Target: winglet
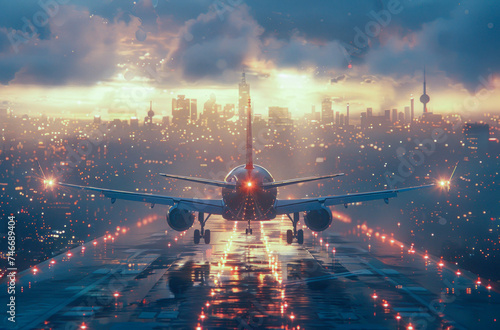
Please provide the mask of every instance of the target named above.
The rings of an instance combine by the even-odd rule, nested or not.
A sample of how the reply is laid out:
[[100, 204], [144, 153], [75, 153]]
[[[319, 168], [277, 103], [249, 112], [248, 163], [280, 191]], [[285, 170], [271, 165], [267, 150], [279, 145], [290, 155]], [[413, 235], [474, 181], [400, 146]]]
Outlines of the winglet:
[[251, 107], [251, 100], [249, 97], [248, 101], [247, 112], [247, 126], [246, 147], [246, 164], [245, 169], [252, 169], [254, 168], [253, 163], [253, 151], [252, 130], [252, 123], [251, 118], [252, 120]]

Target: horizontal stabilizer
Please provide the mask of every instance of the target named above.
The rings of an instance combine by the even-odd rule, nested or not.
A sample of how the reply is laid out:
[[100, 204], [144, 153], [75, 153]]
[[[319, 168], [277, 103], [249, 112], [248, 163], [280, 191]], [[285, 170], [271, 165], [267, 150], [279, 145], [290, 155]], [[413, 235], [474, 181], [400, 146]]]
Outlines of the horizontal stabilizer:
[[168, 174], [163, 173], [159, 173], [159, 175], [168, 178], [172, 178], [174, 179], [187, 181], [204, 184], [220, 187], [232, 189], [234, 189], [236, 185], [237, 184], [233, 183], [222, 181], [206, 179], [202, 178], [183, 176]]
[[274, 188], [289, 185], [296, 184], [313, 181], [332, 178], [345, 175], [343, 174], [345, 173], [339, 173], [335, 174], [322, 176], [300, 178], [287, 180], [264, 183], [262, 185], [263, 188]]

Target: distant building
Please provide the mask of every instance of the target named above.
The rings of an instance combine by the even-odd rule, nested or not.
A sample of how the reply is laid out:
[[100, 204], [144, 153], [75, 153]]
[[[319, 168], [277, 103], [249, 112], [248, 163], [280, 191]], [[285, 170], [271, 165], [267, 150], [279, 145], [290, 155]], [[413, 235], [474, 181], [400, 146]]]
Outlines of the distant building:
[[367, 114], [366, 112], [362, 112], [360, 116], [360, 124], [362, 128], [365, 128], [367, 125]]
[[134, 130], [139, 128], [139, 121], [137, 117], [132, 117], [130, 120], [130, 127], [133, 131]]
[[322, 102], [321, 120], [322, 120], [323, 123], [332, 123], [334, 119], [334, 116], [332, 108], [332, 103], [331, 99], [327, 98], [325, 98]]
[[191, 121], [196, 121], [197, 119], [197, 99], [191, 99], [190, 102], [190, 114]]
[[413, 122], [414, 120], [414, 99], [415, 98], [411, 97], [411, 109], [410, 118], [410, 122]]
[[166, 127], [170, 126], [170, 117], [168, 116], [163, 116], [162, 119], [162, 124], [165, 128]]
[[335, 124], [336, 126], [340, 126], [340, 113], [338, 110], [335, 114]]
[[420, 100], [423, 105], [423, 113], [427, 113], [428, 111], [427, 104], [429, 103], [430, 99], [430, 98], [426, 91], [426, 73], [425, 68], [424, 66], [423, 79], [424, 77], [423, 86], [423, 93], [420, 98]]
[[229, 119], [233, 117], [235, 114], [235, 105], [233, 104], [226, 104], [223, 109], [223, 115], [225, 119]]
[[246, 107], [248, 106], [248, 102], [250, 98], [250, 86], [246, 81], [245, 73], [242, 73], [242, 79], [240, 83], [239, 84], [239, 89], [238, 110], [238, 114], [240, 119], [240, 123], [245, 124], [246, 122]]
[[345, 122], [344, 123], [345, 117], [343, 113], [339, 115], [341, 116], [340, 117], [339, 126], [344, 126]]
[[384, 117], [385, 121], [390, 122], [390, 110], [385, 110], [384, 113]]
[[269, 126], [289, 126], [292, 124], [292, 120], [291, 120], [288, 108], [284, 107], [272, 106], [274, 107], [269, 107], [268, 118], [269, 116]]
[[176, 99], [172, 99], [172, 118], [173, 116], [172, 123], [175, 125], [186, 125], [190, 118], [190, 100], [185, 98], [185, 95], [178, 95]]
[[404, 108], [404, 112], [405, 122], [411, 122], [410, 109], [411, 108], [407, 106]]
[[155, 114], [152, 108], [152, 101], [150, 101], [150, 108], [147, 114], [147, 117], [145, 117], [145, 124], [151, 126], [153, 123], [153, 118]]
[[219, 118], [219, 115], [220, 105], [216, 104], [216, 98], [215, 94], [211, 94], [210, 98], [204, 103], [203, 114], [203, 119], [207, 120], [207, 123], [211, 125], [217, 122]]
[[101, 116], [99, 115], [95, 115], [94, 118], [93, 123], [97, 125], [101, 124]]
[[401, 112], [400, 112], [398, 116], [398, 121], [400, 124], [404, 124], [405, 122], [405, 113]]
[[463, 127], [463, 132], [465, 140], [465, 147], [472, 153], [483, 152], [487, 151], [488, 146], [489, 134], [489, 125], [481, 123], [466, 123]]
[[392, 122], [395, 123], [398, 121], [398, 110], [396, 109], [392, 109]]
[[268, 115], [269, 119], [268, 123], [271, 133], [273, 137], [274, 141], [284, 146], [288, 146], [291, 142], [291, 138], [293, 129], [293, 122], [289, 113], [288, 108], [275, 106], [273, 107], [269, 107], [269, 111]]
[[350, 106], [348, 102], [347, 107], [345, 121], [345, 125], [348, 126], [349, 126], [350, 122]]
[[371, 108], [367, 108], [366, 115], [368, 117], [372, 117], [373, 115], [373, 109]]

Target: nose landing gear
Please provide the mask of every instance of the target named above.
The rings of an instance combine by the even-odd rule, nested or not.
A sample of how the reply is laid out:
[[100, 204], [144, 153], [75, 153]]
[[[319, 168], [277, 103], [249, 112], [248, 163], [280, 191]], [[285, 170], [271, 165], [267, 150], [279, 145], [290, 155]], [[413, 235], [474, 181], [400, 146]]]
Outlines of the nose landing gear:
[[204, 216], [203, 212], [199, 212], [198, 219], [199, 222], [201, 227], [201, 230], [196, 229], [194, 232], [194, 242], [195, 244], [199, 244], [202, 237], [204, 240], [205, 244], [209, 244], [210, 243], [210, 239], [211, 233], [209, 229], [205, 230], [204, 228], [206, 221], [210, 218], [210, 213], [205, 220]]
[[248, 224], [246, 229], [245, 231], [246, 235], [252, 235], [251, 221], [249, 220], [248, 219]]
[[292, 222], [293, 227], [293, 231], [289, 229], [288, 231], [287, 229], [287, 244], [292, 244], [294, 238], [296, 238], [298, 243], [298, 244], [302, 245], [304, 240], [304, 233], [302, 229], [297, 230], [297, 224], [299, 221], [299, 213], [297, 213], [299, 212], [293, 213], [293, 220], [288, 213], [289, 218]]

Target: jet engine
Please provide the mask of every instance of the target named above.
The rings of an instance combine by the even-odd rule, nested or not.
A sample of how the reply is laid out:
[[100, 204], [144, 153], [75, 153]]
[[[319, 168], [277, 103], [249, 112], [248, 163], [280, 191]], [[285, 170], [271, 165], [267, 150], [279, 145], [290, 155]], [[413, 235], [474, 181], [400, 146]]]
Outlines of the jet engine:
[[323, 206], [319, 209], [306, 212], [304, 216], [304, 220], [307, 227], [311, 230], [315, 232], [320, 232], [326, 230], [330, 225], [332, 221], [332, 215], [330, 210]]
[[194, 213], [185, 209], [181, 209], [174, 205], [169, 211], [166, 217], [168, 224], [173, 230], [180, 231], [184, 231], [192, 227], [194, 223], [195, 217]]

